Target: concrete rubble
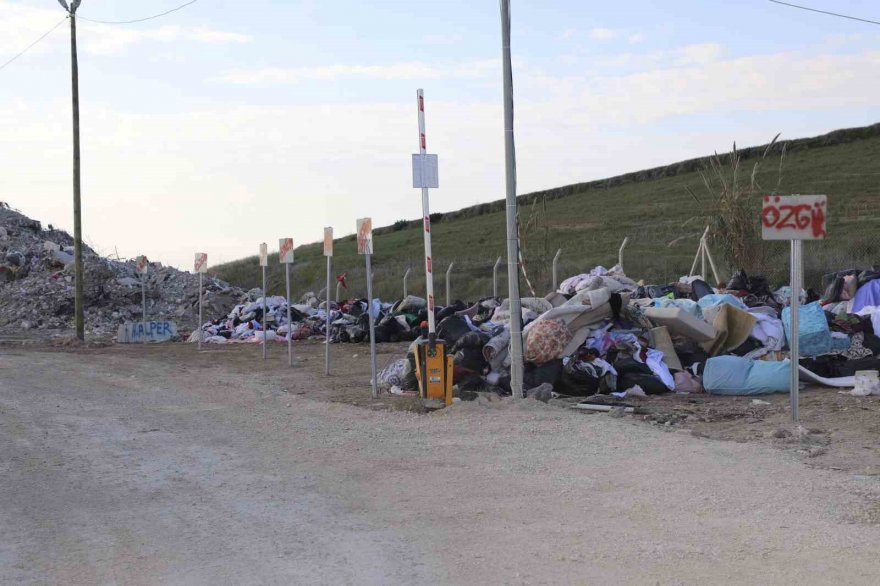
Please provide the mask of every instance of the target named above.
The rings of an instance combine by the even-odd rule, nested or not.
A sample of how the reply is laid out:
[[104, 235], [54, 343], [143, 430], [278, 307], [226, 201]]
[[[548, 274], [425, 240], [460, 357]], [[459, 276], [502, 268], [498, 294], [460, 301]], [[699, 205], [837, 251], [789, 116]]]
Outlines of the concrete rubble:
[[[47, 227], [0, 203], [0, 331], [8, 335], [35, 330], [60, 333], [74, 328], [74, 285], [73, 238], [65, 231]], [[114, 337], [122, 323], [141, 320], [141, 279], [135, 272], [135, 260], [115, 260], [101, 256], [84, 244], [84, 289], [86, 334], [95, 337]], [[148, 319], [174, 321], [183, 332], [196, 328], [198, 323], [198, 276], [153, 262], [146, 277], [146, 291]], [[211, 277], [205, 279], [205, 314], [219, 314], [242, 296], [243, 290]]]

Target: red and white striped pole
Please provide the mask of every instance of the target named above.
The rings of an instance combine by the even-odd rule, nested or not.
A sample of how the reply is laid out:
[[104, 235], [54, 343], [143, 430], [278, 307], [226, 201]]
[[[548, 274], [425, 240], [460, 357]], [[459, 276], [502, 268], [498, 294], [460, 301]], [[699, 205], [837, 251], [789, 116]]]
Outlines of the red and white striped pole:
[[[436, 328], [434, 311], [435, 307], [434, 296], [432, 249], [431, 244], [431, 228], [429, 208], [429, 196], [427, 187], [422, 187], [422, 198], [423, 220], [427, 298], [428, 308], [428, 318], [429, 340], [433, 343], [436, 338]], [[427, 154], [426, 145], [425, 117], [423, 89], [417, 89], [417, 96], [419, 133], [419, 151], [422, 156]]]

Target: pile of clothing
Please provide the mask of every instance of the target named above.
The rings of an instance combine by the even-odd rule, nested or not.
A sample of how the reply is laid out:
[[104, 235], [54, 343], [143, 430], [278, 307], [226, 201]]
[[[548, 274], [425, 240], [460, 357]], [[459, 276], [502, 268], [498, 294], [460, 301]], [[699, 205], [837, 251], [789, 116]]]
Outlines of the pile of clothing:
[[[289, 324], [287, 300], [281, 296], [267, 296], [264, 302], [262, 289], [252, 289], [243, 295], [237, 304], [223, 317], [206, 322], [202, 327], [204, 341], [210, 343], [248, 342], [257, 343], [288, 340], [327, 339], [332, 343], [361, 343], [370, 341], [369, 316], [371, 311], [376, 324], [375, 331], [377, 343], [407, 341], [414, 340], [425, 331], [427, 320], [427, 301], [413, 295], [392, 304], [378, 300], [354, 299], [338, 303], [321, 302], [313, 292], [305, 293], [298, 304], [291, 304]], [[449, 308], [438, 308], [436, 314], [439, 319], [465, 307], [461, 302]], [[189, 338], [189, 342], [197, 342], [200, 336], [197, 329]], [[329, 332], [327, 326], [328, 310], [330, 321]]]
[[[565, 280], [557, 290], [544, 298], [522, 298], [525, 391], [550, 386], [559, 394], [579, 397], [615, 393], [618, 397], [701, 392], [744, 395], [788, 391], [788, 341], [792, 335], [788, 303], [792, 292], [786, 287], [772, 291], [764, 277], [739, 271], [722, 290], [713, 288], [700, 277], [684, 277], [674, 284], [648, 285], [629, 279], [620, 267], [598, 267]], [[880, 340], [874, 333], [880, 321], [880, 271], [847, 271], [830, 276], [825, 298], [820, 299], [808, 292], [800, 292], [801, 312], [799, 331], [804, 376], [815, 382], [825, 375], [824, 384], [852, 386], [849, 377], [857, 370], [880, 369]], [[454, 382], [461, 397], [470, 391], [510, 392], [510, 301], [488, 298], [471, 305], [446, 308], [439, 316], [438, 334], [454, 357]], [[406, 356], [389, 364], [380, 377], [381, 386], [414, 392], [415, 342]]]
[[[286, 342], [289, 338], [295, 340], [318, 338], [322, 339], [326, 336], [327, 304], [321, 304], [313, 293], [306, 293], [299, 303], [290, 305], [290, 318], [288, 322], [288, 306], [286, 298], [281, 296], [269, 296], [265, 298], [265, 312], [263, 291], [259, 289], [252, 289], [243, 295], [239, 301], [228, 314], [221, 318], [212, 320], [203, 324], [202, 329], [205, 343], [249, 342], [256, 343], [277, 341]], [[338, 319], [342, 314], [335, 305], [331, 304], [331, 320]], [[189, 342], [197, 342], [200, 336], [197, 329], [189, 338]]]

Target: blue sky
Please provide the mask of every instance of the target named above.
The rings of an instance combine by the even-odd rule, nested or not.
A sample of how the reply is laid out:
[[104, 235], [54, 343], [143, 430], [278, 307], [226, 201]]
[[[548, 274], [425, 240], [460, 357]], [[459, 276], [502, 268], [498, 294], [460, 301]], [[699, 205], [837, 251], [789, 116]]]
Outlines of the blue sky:
[[[441, 189], [432, 192], [432, 210], [442, 211], [500, 198], [504, 195], [499, 16], [495, 0], [426, 2], [384, 1], [204, 0], [160, 19], [134, 25], [104, 25], [80, 21], [84, 223], [85, 236], [99, 251], [130, 256], [141, 254], [187, 268], [196, 249], [208, 251], [213, 263], [256, 253], [259, 242], [292, 235], [299, 244], [320, 239], [324, 225], [334, 225], [338, 234], [353, 233], [355, 217], [370, 215], [378, 225], [420, 216], [419, 193], [411, 188], [409, 154], [416, 149], [415, 89], [425, 88], [429, 151], [440, 154]], [[606, 2], [547, 0], [540, 2], [513, 1], [513, 42], [520, 192], [615, 175], [743, 145], [765, 142], [778, 132], [789, 139], [880, 121], [880, 27], [791, 9], [762, 0], [728, 2], [685, 0]], [[0, 199], [40, 220], [71, 226], [68, 36], [65, 25], [0, 73]], [[56, 0], [0, 0], [0, 62], [14, 55], [64, 16]], [[79, 15], [100, 20], [132, 19], [170, 9], [183, 1], [84, 0]], [[802, 0], [811, 6], [880, 20], [880, 5], [866, 0]]]

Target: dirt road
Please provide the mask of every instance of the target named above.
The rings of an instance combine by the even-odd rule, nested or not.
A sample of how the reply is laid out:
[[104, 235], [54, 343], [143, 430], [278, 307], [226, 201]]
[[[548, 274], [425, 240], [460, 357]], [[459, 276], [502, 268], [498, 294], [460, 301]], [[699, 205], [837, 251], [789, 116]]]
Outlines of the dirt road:
[[389, 403], [364, 401], [371, 409], [333, 402], [343, 393], [364, 393], [366, 370], [349, 365], [329, 385], [320, 374], [320, 349], [304, 349], [295, 369], [286, 369], [278, 350], [269, 370], [252, 372], [257, 349], [239, 347], [201, 353], [179, 345], [170, 349], [110, 349], [73, 353], [0, 349], [0, 582], [8, 584], [876, 584], [880, 565], [880, 479], [807, 467], [792, 454], [761, 445], [712, 441], [607, 416], [588, 416], [533, 402], [462, 403], [432, 415], [388, 410]]

